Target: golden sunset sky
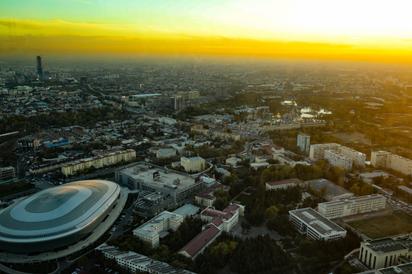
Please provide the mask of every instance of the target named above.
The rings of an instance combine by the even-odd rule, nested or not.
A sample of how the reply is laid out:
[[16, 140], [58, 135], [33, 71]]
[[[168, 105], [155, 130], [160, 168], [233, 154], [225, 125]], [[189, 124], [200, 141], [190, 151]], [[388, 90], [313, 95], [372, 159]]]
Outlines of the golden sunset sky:
[[239, 56], [316, 59], [383, 61], [394, 62], [412, 62], [412, 1], [407, 0], [228, 0], [58, 0], [0, 0], [0, 54], [117, 54], [128, 55], [137, 54]]

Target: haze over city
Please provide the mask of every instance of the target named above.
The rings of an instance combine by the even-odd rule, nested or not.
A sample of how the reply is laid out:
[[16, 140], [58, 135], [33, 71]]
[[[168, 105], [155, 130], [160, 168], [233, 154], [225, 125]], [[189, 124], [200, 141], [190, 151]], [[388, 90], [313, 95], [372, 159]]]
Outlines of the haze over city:
[[167, 274], [268, 274], [412, 274], [412, 36], [411, 2], [403, 0], [358, 1], [248, 0], [161, 0], [143, 1], [121, 0], [2, 0], [0, 4], [0, 273], [15, 274], [97, 274], [144, 273]]

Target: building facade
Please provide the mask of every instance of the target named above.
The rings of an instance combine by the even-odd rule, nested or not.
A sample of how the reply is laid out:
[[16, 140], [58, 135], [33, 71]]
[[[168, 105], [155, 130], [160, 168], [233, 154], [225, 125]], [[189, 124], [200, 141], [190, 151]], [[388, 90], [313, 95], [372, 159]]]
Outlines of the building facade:
[[171, 230], [176, 231], [185, 218], [182, 215], [167, 211], [163, 211], [163, 212], [153, 218], [139, 227], [133, 230], [133, 235], [142, 240], [150, 244], [154, 248], [159, 246], [160, 234], [170, 229]]
[[382, 210], [386, 208], [386, 199], [383, 195], [377, 194], [369, 195], [357, 197], [353, 197], [345, 199], [340, 200], [321, 203], [318, 204], [318, 212], [323, 216], [329, 219], [340, 218], [353, 215], [371, 212]]
[[289, 218], [290, 220], [301, 234], [304, 234], [311, 238], [315, 240], [323, 240], [327, 241], [340, 239], [346, 237], [346, 230], [341, 227], [335, 223], [324, 217], [312, 208], [302, 208], [289, 211]]
[[406, 175], [412, 175], [412, 160], [386, 151], [373, 151], [371, 154], [371, 164], [375, 167], [386, 168], [391, 169]]
[[309, 153], [310, 149], [310, 136], [306, 134], [301, 133], [297, 135], [297, 145], [300, 150], [301, 151], [307, 154]]
[[369, 241], [365, 241], [361, 243], [359, 255], [359, 260], [368, 267], [372, 269], [378, 269], [400, 264], [399, 263], [402, 258], [411, 259], [412, 257], [412, 236], [410, 235], [398, 236], [400, 237], [386, 238]]
[[324, 144], [315, 144], [310, 146], [309, 156], [311, 160], [315, 161], [325, 159], [332, 165], [340, 167], [344, 169], [349, 170], [354, 166], [359, 167], [364, 167], [366, 159], [366, 155], [365, 154], [342, 145], [335, 143], [328, 143]]
[[206, 160], [201, 157], [198, 156], [194, 157], [189, 157], [191, 158], [185, 157], [181, 157], [181, 164], [183, 168], [184, 168], [186, 172], [198, 172], [202, 171], [206, 169]]
[[65, 164], [61, 166], [61, 173], [65, 176], [71, 176], [79, 173], [85, 170], [92, 168], [96, 168], [96, 169], [116, 164], [122, 162], [128, 162], [134, 160], [136, 157], [136, 151], [132, 149], [123, 150], [112, 152], [101, 155], [95, 157], [78, 160], [71, 162]]

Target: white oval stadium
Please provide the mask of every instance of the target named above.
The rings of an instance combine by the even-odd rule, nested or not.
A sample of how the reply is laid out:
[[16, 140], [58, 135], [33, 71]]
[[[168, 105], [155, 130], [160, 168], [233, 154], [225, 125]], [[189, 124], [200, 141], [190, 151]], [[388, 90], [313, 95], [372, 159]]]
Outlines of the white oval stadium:
[[16, 203], [0, 212], [0, 250], [4, 252], [16, 253], [33, 254], [49, 251], [58, 251], [78, 242], [90, 236], [94, 229], [107, 218], [116, 205], [120, 195], [120, 186], [112, 182], [103, 180], [89, 180], [74, 182], [44, 190], [37, 193]]

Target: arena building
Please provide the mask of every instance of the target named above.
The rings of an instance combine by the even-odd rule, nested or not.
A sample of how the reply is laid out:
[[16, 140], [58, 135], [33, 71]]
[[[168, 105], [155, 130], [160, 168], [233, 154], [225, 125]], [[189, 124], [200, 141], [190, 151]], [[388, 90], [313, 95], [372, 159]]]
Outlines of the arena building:
[[[120, 186], [112, 182], [103, 180], [89, 180], [74, 182], [40, 191], [11, 205], [0, 212], [0, 262], [6, 257], [9, 262], [16, 255], [16, 261], [23, 262], [22, 256], [30, 261], [29, 256], [37, 256], [36, 261], [46, 260], [57, 257], [60, 251], [65, 255], [71, 252], [70, 247], [81, 243], [81, 248], [74, 247], [72, 251], [76, 252], [89, 245], [100, 236], [106, 232], [120, 214], [125, 204], [127, 196]], [[47, 252], [50, 256], [39, 257], [39, 254]]]

